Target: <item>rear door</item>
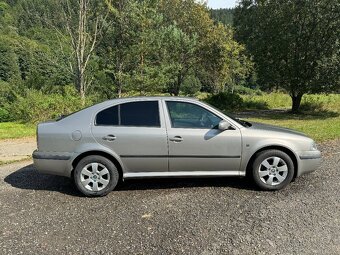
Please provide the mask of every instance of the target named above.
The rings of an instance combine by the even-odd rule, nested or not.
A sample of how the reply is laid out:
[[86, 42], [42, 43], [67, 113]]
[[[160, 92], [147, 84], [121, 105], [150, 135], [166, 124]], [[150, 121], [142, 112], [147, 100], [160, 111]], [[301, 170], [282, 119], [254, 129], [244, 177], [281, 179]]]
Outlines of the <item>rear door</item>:
[[168, 154], [167, 137], [163, 114], [162, 106], [158, 100], [146, 100], [144, 101], [137, 101], [124, 103], [104, 109], [97, 114], [95, 122], [92, 128], [92, 132], [97, 142], [109, 148], [119, 155], [129, 172], [141, 172], [168, 171]]
[[168, 101], [165, 101], [166, 112], [169, 142], [169, 171], [239, 171], [241, 156], [241, 135], [238, 128], [231, 130], [219, 131], [218, 124], [222, 118], [200, 105], [193, 103], [181, 101]]

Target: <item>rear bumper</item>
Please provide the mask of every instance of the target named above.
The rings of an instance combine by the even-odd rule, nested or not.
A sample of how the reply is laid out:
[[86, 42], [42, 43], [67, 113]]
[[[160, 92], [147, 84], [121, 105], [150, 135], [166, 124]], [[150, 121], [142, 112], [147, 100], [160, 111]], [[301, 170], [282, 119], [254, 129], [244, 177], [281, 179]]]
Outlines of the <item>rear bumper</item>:
[[297, 176], [300, 176], [307, 173], [315, 171], [320, 165], [321, 163], [321, 152], [319, 151], [302, 151], [304, 152], [299, 152], [298, 165], [298, 171]]
[[33, 159], [35, 168], [41, 173], [46, 174], [60, 175], [61, 176], [71, 177], [72, 165], [72, 154], [70, 153], [64, 153], [46, 152], [42, 152], [35, 150], [32, 155]]

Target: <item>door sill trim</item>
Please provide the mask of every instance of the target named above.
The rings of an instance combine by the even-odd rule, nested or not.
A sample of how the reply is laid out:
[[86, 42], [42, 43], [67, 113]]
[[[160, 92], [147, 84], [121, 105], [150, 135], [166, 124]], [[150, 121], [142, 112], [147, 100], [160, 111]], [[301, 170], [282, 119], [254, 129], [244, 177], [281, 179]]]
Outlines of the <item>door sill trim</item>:
[[165, 177], [163, 178], [172, 177], [207, 177], [228, 176], [245, 176], [245, 173], [238, 171], [177, 171], [175, 172], [136, 172], [124, 173], [123, 176], [124, 179], [137, 178], [154, 178]]

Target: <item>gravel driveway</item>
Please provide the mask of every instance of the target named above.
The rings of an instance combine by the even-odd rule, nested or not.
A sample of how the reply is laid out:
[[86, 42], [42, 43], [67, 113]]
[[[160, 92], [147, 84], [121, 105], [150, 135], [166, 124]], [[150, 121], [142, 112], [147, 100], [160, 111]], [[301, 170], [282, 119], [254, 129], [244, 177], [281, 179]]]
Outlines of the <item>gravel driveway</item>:
[[0, 167], [0, 254], [147, 254], [330, 254], [340, 254], [340, 141], [334, 141], [323, 145], [323, 164], [317, 172], [299, 178], [284, 190], [276, 192], [258, 192], [251, 183], [243, 179], [231, 178], [150, 180], [126, 182], [116, 191], [103, 198], [84, 198], [76, 191], [70, 180], [65, 178], [38, 174], [29, 162], [9, 165]]

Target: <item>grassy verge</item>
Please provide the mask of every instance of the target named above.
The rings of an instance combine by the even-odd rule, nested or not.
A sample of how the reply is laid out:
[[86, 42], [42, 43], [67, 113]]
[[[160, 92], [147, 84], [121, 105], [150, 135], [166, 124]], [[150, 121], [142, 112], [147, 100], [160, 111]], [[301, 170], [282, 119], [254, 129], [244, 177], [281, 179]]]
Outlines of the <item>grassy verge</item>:
[[35, 137], [36, 127], [35, 125], [31, 125], [23, 124], [12, 122], [7, 122], [3, 123], [0, 123], [0, 140], [5, 139], [10, 139], [28, 137]]
[[[270, 111], [258, 111], [255, 115], [246, 113], [242, 115], [251, 121], [261, 122], [264, 123], [281, 126], [297, 130], [305, 133], [317, 141], [321, 142], [323, 141], [340, 138], [340, 95], [336, 94], [324, 95], [326, 94], [316, 95], [305, 95], [302, 99], [301, 109], [302, 113], [298, 114], [293, 114], [288, 112], [291, 105], [291, 100], [288, 95], [279, 93], [270, 93], [272, 94], [267, 94], [251, 96], [242, 96], [245, 101], [254, 102], [261, 104], [265, 104]], [[284, 109], [287, 111], [276, 111], [272, 109]]]
[[309, 115], [294, 115], [287, 113], [273, 113], [267, 112], [265, 115], [261, 114], [255, 117], [250, 117], [246, 116], [249, 121], [265, 123], [285, 127], [297, 130], [302, 132], [319, 142], [340, 138], [340, 117], [333, 117], [329, 118], [317, 117]]
[[[291, 105], [291, 99], [287, 94], [278, 93], [264, 94], [262, 95], [242, 95], [243, 100], [250, 106], [248, 109], [252, 111], [252, 113], [247, 114], [247, 112], [240, 115], [242, 118], [246, 118], [253, 121], [271, 124], [298, 130], [305, 133], [317, 141], [321, 142], [328, 140], [340, 138], [340, 94], [333, 94], [327, 95], [323, 94], [319, 95], [305, 95], [302, 100], [301, 108], [302, 112], [301, 114], [295, 114], [287, 113]], [[29, 137], [35, 137], [35, 125], [28, 125], [11, 122], [0, 123], [0, 139], [7, 139]], [[273, 109], [283, 109], [287, 111], [277, 111]], [[268, 110], [261, 111], [266, 108]]]
[[7, 165], [9, 164], [22, 162], [27, 161], [32, 159], [32, 158], [31, 156], [27, 156], [27, 157], [20, 159], [15, 160], [1, 161], [0, 159], [0, 166]]

